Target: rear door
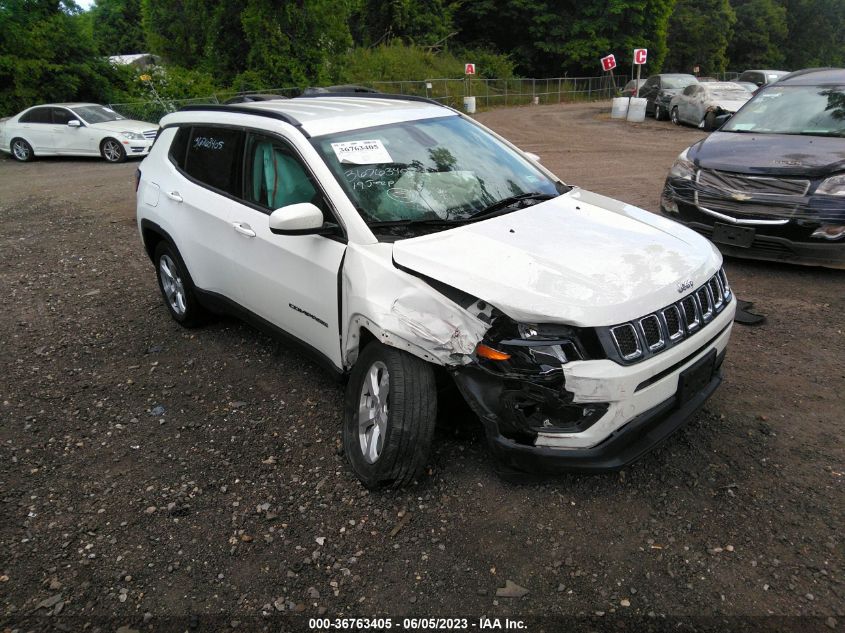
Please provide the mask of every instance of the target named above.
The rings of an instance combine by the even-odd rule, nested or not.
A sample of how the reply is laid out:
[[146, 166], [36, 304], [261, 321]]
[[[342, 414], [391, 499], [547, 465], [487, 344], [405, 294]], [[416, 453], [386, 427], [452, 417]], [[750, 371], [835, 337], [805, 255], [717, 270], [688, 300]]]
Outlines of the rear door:
[[20, 118], [19, 123], [22, 132], [21, 136], [27, 140], [32, 146], [36, 154], [53, 153], [54, 148], [52, 116], [50, 107], [37, 107], [30, 110]]
[[168, 164], [158, 184], [161, 191], [159, 198], [160, 216], [168, 225], [166, 229], [174, 239], [195, 285], [200, 289], [235, 299], [236, 281], [236, 266], [232, 259], [233, 224], [233, 206], [241, 188], [244, 131], [222, 126], [193, 125], [180, 127], [170, 147]]

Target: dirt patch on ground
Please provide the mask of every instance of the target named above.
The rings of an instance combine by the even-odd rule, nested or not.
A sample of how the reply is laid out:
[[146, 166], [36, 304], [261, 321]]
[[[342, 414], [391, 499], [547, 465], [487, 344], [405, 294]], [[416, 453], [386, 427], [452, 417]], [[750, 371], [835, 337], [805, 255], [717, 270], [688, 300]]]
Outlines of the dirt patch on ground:
[[[163, 306], [134, 222], [133, 163], [47, 159], [24, 165], [0, 158], [0, 235], [4, 264], [0, 272], [2, 359], [0, 450], [0, 625], [13, 629], [116, 630], [122, 624], [138, 630], [306, 627], [304, 616], [472, 616], [575, 616], [644, 618], [625, 622], [660, 622], [663, 616], [816, 616], [811, 620], [775, 620], [775, 624], [842, 627], [844, 598], [842, 549], [845, 405], [845, 272], [728, 260], [726, 267], [736, 292], [768, 317], [765, 326], [736, 327], [725, 365], [725, 382], [700, 415], [666, 444], [620, 475], [570, 476], [530, 485], [507, 484], [495, 476], [476, 422], [462, 407], [445, 407], [425, 480], [402, 492], [367, 493], [351, 475], [338, 453], [342, 388], [310, 361], [233, 320], [188, 333], [172, 322]], [[531, 152], [567, 181], [656, 211], [664, 175], [677, 154], [704, 133], [650, 120], [637, 126], [608, 120], [609, 104], [502, 109], [478, 115], [480, 120]], [[522, 599], [495, 596], [508, 579], [530, 590]], [[560, 621], [546, 620], [534, 630], [560, 630]]]

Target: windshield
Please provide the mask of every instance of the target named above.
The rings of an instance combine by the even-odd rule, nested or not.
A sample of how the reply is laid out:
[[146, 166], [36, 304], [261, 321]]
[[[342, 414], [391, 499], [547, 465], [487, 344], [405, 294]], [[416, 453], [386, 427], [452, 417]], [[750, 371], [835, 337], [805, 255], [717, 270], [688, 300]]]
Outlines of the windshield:
[[664, 77], [662, 80], [662, 88], [667, 89], [682, 89], [690, 85], [698, 82], [695, 77], [689, 76], [691, 77]]
[[481, 128], [457, 116], [405, 122], [319, 137], [312, 141], [367, 223], [406, 221], [460, 221], [485, 212], [498, 203], [516, 197], [535, 193], [538, 197], [559, 195], [556, 183]]
[[121, 120], [125, 118], [108, 108], [101, 106], [96, 105], [92, 106], [83, 106], [71, 108], [71, 110], [86, 122], [91, 124]]
[[776, 84], [760, 92], [721, 129], [726, 132], [743, 132], [829, 136], [845, 136], [845, 87], [781, 86]]

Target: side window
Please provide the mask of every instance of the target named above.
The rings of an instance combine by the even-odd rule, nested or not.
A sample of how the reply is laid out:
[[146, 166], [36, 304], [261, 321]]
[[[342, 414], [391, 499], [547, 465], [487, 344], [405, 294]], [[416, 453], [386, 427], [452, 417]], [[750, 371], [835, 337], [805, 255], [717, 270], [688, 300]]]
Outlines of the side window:
[[689, 96], [693, 95], [696, 91], [697, 86], [695, 84], [691, 84], [691, 85], [686, 87], [683, 92], [684, 96]]
[[241, 197], [241, 161], [244, 132], [238, 130], [220, 127], [210, 127], [194, 126], [188, 143], [186, 160], [183, 169], [187, 174], [203, 184], [231, 195]]
[[178, 128], [169, 150], [169, 156], [174, 164], [182, 170], [185, 166], [188, 143], [192, 129], [189, 125]]
[[52, 108], [52, 120], [54, 124], [67, 125], [69, 121], [74, 120], [79, 120], [71, 112], [63, 108]]
[[36, 108], [31, 110], [21, 117], [20, 122], [23, 123], [44, 123], [48, 124], [52, 123], [50, 108]]
[[244, 190], [244, 198], [248, 201], [270, 210], [297, 203], [310, 202], [314, 203], [326, 213], [326, 205], [313, 182], [307, 170], [293, 150], [279, 140], [259, 135], [250, 134], [247, 142]]

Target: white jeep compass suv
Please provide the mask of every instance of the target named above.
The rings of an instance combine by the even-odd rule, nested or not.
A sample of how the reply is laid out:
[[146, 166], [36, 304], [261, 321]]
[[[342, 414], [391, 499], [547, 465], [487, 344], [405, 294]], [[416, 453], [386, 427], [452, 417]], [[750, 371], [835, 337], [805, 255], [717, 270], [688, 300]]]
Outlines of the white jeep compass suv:
[[436, 374], [449, 375], [483, 423], [491, 450], [507, 471], [596, 471], [617, 469], [633, 461], [681, 426], [716, 389], [736, 307], [715, 246], [691, 230], [638, 208], [563, 183], [528, 154], [461, 113], [426, 99], [375, 94], [320, 95], [231, 106], [191, 106], [163, 118], [162, 131], [138, 174], [137, 219], [144, 246], [154, 264], [166, 306], [175, 320], [188, 327], [200, 325], [208, 312], [232, 312], [272, 332], [298, 342], [337, 373], [348, 377], [343, 424], [344, 451], [354, 473], [369, 487], [406, 484], [417, 476], [427, 460], [437, 412]]

